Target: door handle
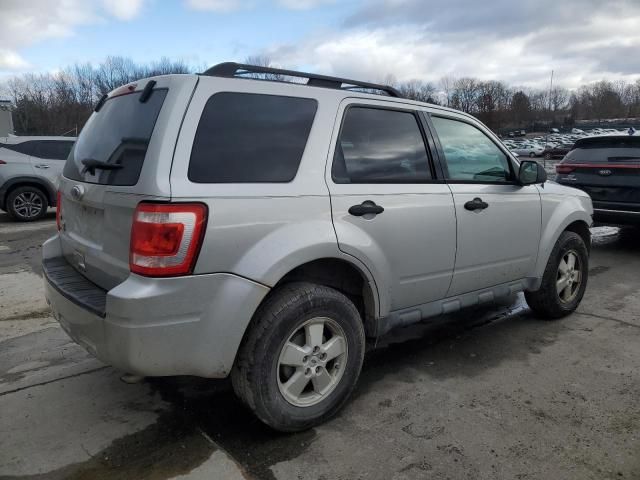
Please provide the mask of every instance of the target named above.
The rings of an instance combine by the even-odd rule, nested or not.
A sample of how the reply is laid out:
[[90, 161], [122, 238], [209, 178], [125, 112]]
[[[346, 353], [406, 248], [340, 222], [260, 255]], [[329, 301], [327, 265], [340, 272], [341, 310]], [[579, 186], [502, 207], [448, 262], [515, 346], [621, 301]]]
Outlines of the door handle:
[[380, 214], [384, 211], [384, 207], [377, 205], [374, 201], [367, 200], [362, 203], [358, 205], [351, 206], [348, 211], [350, 215], [358, 216], [362, 216], [368, 214], [373, 214], [375, 215]]
[[35, 165], [36, 168], [45, 169], [51, 168], [50, 167], [50, 165], [46, 164], [39, 164]]
[[476, 197], [471, 201], [469, 201], [464, 204], [464, 208], [471, 211], [479, 210], [483, 210], [487, 208], [488, 208], [489, 204], [485, 202], [480, 198]]

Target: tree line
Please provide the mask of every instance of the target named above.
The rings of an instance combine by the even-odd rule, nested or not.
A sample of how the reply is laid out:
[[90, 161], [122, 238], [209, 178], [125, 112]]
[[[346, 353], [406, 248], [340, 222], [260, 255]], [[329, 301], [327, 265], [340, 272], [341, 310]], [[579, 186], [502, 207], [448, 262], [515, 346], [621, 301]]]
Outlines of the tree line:
[[[509, 86], [505, 82], [494, 80], [485, 81], [470, 77], [443, 77], [437, 82], [425, 82], [417, 80], [398, 82], [391, 75], [382, 82], [394, 86], [407, 98], [439, 104], [472, 114], [496, 131], [508, 128], [523, 128], [532, 129], [574, 125], [577, 120], [596, 120], [640, 117], [640, 79], [634, 83], [602, 80], [571, 90], [561, 87], [548, 89], [524, 88]], [[27, 74], [11, 78], [0, 86], [0, 93], [9, 98], [13, 105], [14, 127], [17, 135], [51, 135], [74, 134], [81, 129], [101, 97], [118, 86], [149, 76], [176, 73], [193, 73], [195, 69], [184, 62], [163, 58], [156, 62], [144, 64], [136, 63], [127, 57], [109, 57], [99, 64], [77, 64], [55, 73]], [[268, 66], [272, 63], [267, 57], [255, 56], [246, 58], [245, 63]], [[270, 75], [272, 79], [281, 80], [279, 75]]]

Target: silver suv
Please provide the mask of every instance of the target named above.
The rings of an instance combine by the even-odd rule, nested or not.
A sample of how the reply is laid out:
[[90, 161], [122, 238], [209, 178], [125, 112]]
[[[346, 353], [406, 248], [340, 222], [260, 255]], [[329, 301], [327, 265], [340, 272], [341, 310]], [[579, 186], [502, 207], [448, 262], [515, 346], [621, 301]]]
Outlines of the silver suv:
[[58, 210], [58, 234], [43, 245], [46, 296], [59, 323], [76, 342], [100, 359], [124, 371], [143, 376], [190, 375], [214, 378], [231, 376], [236, 393], [262, 421], [278, 430], [292, 431], [308, 428], [334, 415], [353, 391], [363, 363], [365, 342], [396, 328], [523, 291], [532, 310], [542, 318], [560, 318], [575, 310], [586, 288], [592, 205], [586, 193], [547, 181], [545, 171], [534, 161], [517, 161], [492, 132], [471, 116], [450, 109], [403, 99], [389, 87], [324, 76], [226, 63], [197, 75], [170, 75], [141, 80], [117, 89], [101, 100], [80, 135], [63, 171]]
[[48, 207], [56, 206], [56, 194], [59, 178], [66, 160], [75, 141], [75, 137], [9, 137], [0, 139], [0, 209], [7, 211], [12, 218], [19, 221], [32, 221], [43, 217], [46, 213]]

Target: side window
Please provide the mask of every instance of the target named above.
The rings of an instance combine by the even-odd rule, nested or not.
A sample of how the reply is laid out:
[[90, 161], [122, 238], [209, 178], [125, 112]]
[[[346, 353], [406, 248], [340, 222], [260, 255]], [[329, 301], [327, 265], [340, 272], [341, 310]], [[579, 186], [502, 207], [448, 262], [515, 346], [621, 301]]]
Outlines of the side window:
[[313, 99], [269, 95], [225, 92], [213, 95], [206, 103], [195, 136], [188, 171], [188, 178], [194, 183], [232, 183], [289, 182], [295, 177], [305, 148], [317, 108], [317, 102]]
[[35, 149], [36, 141], [27, 141], [15, 144], [3, 144], [2, 147], [25, 155], [35, 155]]
[[511, 172], [507, 156], [499, 149], [495, 143], [481, 131], [472, 125], [456, 120], [433, 116], [432, 120], [443, 150], [448, 171], [448, 180], [454, 180], [484, 182], [502, 182], [511, 180]]
[[332, 177], [335, 183], [418, 183], [432, 179], [431, 171], [425, 143], [416, 117], [413, 113], [368, 107], [350, 107], [345, 114], [332, 165]]
[[61, 141], [49, 140], [47, 141], [38, 141], [34, 154], [34, 155], [44, 159], [66, 160], [74, 143], [70, 141]]

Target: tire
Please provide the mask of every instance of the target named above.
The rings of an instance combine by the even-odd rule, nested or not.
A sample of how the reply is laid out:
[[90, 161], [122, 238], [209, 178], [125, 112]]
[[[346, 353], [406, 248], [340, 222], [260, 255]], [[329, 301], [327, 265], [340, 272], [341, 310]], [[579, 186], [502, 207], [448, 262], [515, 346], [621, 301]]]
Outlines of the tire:
[[529, 157], [531, 158], [535, 158], [536, 156], [535, 152], [530, 152]]
[[[525, 292], [525, 297], [529, 306], [535, 315], [548, 320], [556, 319], [566, 316], [575, 311], [583, 297], [588, 282], [588, 249], [582, 237], [574, 232], [566, 231], [561, 234], [553, 249], [545, 269], [541, 286], [537, 291]], [[571, 256], [574, 256], [574, 267], [567, 270], [571, 263]], [[573, 270], [580, 278], [576, 280], [575, 273], [569, 274]], [[568, 277], [573, 275], [573, 280], [568, 281]]]
[[34, 221], [42, 218], [46, 215], [48, 206], [48, 199], [44, 192], [38, 188], [33, 186], [23, 186], [14, 189], [9, 192], [6, 202], [6, 208], [8, 213], [14, 220], [24, 222]]
[[[343, 406], [354, 389], [362, 367], [365, 345], [363, 322], [354, 304], [343, 294], [329, 287], [303, 282], [284, 285], [272, 293], [259, 308], [241, 345], [231, 376], [235, 393], [256, 415], [262, 422], [279, 431], [292, 432], [308, 429], [331, 418]], [[332, 359], [328, 357], [340, 351], [344, 352]], [[318, 331], [322, 337], [322, 342], [308, 340], [319, 338]], [[314, 355], [313, 345], [322, 349]], [[327, 346], [332, 346], [331, 350], [323, 350]], [[305, 387], [297, 394], [304, 382]], [[292, 343], [297, 347], [290, 350]]]
[[544, 157], [547, 161], [548, 160], [552, 159], [552, 154], [550, 153], [546, 153], [545, 155], [544, 153]]

